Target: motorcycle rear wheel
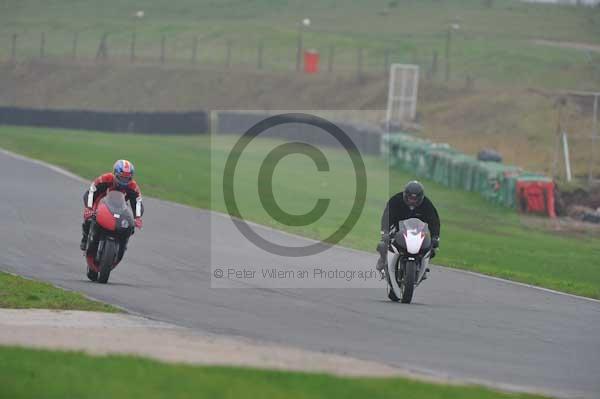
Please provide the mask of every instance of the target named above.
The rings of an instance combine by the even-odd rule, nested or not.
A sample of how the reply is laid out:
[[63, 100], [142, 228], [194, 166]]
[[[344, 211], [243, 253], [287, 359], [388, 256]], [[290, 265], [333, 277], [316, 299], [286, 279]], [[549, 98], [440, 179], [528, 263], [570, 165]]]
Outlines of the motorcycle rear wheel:
[[100, 271], [98, 279], [98, 282], [103, 284], [107, 283], [116, 257], [117, 251], [117, 242], [110, 240], [106, 240], [104, 245], [100, 259]]

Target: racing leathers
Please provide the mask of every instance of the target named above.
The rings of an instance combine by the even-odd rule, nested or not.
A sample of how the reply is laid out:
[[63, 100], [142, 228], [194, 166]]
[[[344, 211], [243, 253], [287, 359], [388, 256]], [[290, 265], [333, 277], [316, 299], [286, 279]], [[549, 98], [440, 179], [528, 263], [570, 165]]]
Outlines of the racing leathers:
[[440, 221], [438, 213], [432, 202], [425, 196], [421, 204], [413, 208], [409, 207], [403, 200], [403, 191], [390, 198], [384, 210], [381, 220], [381, 232], [382, 238], [377, 247], [380, 257], [377, 262], [377, 270], [383, 270], [387, 262], [387, 255], [388, 247], [391, 241], [390, 232], [393, 228], [397, 232], [399, 222], [411, 218], [416, 218], [428, 224], [432, 239], [433, 248], [431, 257], [435, 256], [434, 248], [438, 247], [440, 232]]
[[83, 234], [81, 245], [81, 249], [85, 250], [91, 222], [91, 218], [94, 214], [99, 200], [105, 196], [108, 191], [119, 191], [125, 194], [125, 199], [129, 201], [134, 214], [135, 222], [135, 227], [142, 228], [142, 218], [144, 210], [141, 193], [138, 185], [135, 180], [131, 180], [126, 186], [119, 185], [116, 179], [112, 173], [105, 173], [94, 180], [89, 189], [85, 192], [83, 197], [84, 207], [84, 213], [83, 211], [84, 221], [82, 226]]

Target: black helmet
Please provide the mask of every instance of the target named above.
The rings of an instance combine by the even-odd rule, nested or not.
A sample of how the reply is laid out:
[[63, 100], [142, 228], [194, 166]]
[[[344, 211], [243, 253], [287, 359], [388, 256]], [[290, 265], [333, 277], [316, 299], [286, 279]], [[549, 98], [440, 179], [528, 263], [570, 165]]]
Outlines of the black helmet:
[[424, 197], [424, 188], [422, 184], [417, 181], [411, 181], [404, 187], [403, 197], [404, 203], [412, 209], [421, 205], [423, 201]]

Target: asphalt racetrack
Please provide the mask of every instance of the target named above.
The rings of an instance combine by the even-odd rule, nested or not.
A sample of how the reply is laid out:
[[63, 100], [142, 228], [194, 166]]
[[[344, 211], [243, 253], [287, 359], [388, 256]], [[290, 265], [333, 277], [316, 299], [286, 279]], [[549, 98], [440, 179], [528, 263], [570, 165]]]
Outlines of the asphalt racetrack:
[[[417, 289], [413, 305], [403, 305], [387, 301], [383, 284], [377, 289], [332, 289], [240, 288], [224, 289], [211, 288], [211, 265], [237, 265], [273, 261], [245, 239], [226, 216], [157, 200], [146, 197], [145, 229], [133, 237], [124, 261], [113, 273], [107, 285], [90, 283], [85, 276], [84, 260], [79, 249], [82, 197], [87, 184], [41, 165], [0, 153], [0, 269], [51, 282], [150, 317], [189, 327], [208, 333], [232, 336], [351, 356], [444, 377], [538, 390], [559, 396], [600, 398], [600, 302], [560, 294], [444, 268], [432, 267], [430, 279]], [[340, 248], [332, 248], [312, 259], [297, 262], [347, 263], [366, 266], [374, 265], [376, 255]], [[304, 239], [259, 228], [260, 233], [291, 245], [302, 245]]]

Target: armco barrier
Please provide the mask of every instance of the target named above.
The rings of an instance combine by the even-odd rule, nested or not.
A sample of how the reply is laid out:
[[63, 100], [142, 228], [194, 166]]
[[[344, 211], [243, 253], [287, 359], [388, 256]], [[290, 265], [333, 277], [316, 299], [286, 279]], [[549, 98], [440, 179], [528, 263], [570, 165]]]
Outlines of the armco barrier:
[[[261, 137], [279, 138], [287, 140], [296, 140], [315, 145], [321, 145], [331, 147], [339, 147], [340, 145], [335, 138], [328, 133], [316, 127], [307, 125], [290, 123], [273, 127], [260, 134]], [[378, 127], [367, 125], [363, 125], [332, 121], [347, 134], [362, 154], [369, 155], [379, 155], [381, 152], [381, 141], [383, 133]], [[216, 134], [235, 134], [240, 135], [244, 133], [256, 124], [272, 115], [271, 114], [225, 111], [219, 111], [216, 118], [217, 124]]]
[[193, 134], [210, 133], [208, 113], [204, 111], [186, 112], [111, 112], [76, 110], [59, 110], [37, 109], [14, 107], [0, 107], [0, 125], [17, 125], [47, 127], [114, 132], [127, 132], [159, 134]]
[[459, 189], [478, 192], [489, 201], [509, 207], [518, 208], [523, 211], [535, 213], [543, 213], [551, 217], [555, 217], [554, 201], [554, 184], [550, 178], [539, 175], [527, 173], [515, 166], [510, 166], [495, 162], [487, 162], [481, 161], [471, 156], [460, 153], [446, 144], [438, 144], [406, 134], [394, 133], [383, 136], [382, 148], [384, 154], [388, 154], [392, 166], [414, 173], [418, 177], [430, 179], [449, 187]]

